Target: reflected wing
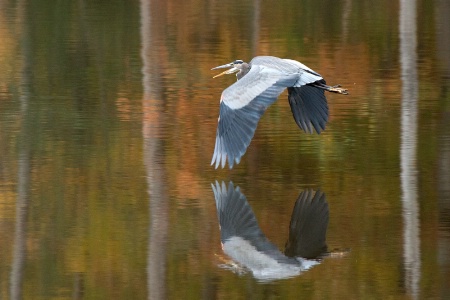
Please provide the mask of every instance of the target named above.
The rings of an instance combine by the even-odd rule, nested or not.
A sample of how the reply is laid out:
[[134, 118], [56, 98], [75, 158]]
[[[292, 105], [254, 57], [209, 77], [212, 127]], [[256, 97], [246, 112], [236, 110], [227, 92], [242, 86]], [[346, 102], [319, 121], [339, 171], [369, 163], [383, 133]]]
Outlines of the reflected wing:
[[327, 251], [326, 238], [326, 234], [329, 218], [329, 213], [328, 204], [326, 201], [325, 194], [320, 191], [315, 192], [311, 190], [307, 190], [300, 193], [300, 194], [295, 204], [291, 219], [289, 234], [289, 239], [286, 246], [285, 253], [289, 257], [298, 256], [305, 258], [316, 258]]
[[219, 166], [224, 167], [228, 158], [229, 167], [233, 167], [234, 162], [239, 163], [242, 156], [245, 152], [253, 137], [259, 120], [267, 108], [276, 100], [279, 95], [286, 87], [294, 84], [297, 80], [295, 74], [283, 74], [279, 71], [261, 66], [252, 66], [251, 70], [241, 79], [226, 89], [222, 94], [220, 106], [219, 120], [216, 135], [216, 139], [215, 148], [211, 164], [215, 164], [215, 169]]
[[[242, 260], [245, 256], [246, 263], [248, 263], [248, 256], [257, 255], [256, 253], [262, 253], [279, 262], [293, 263], [290, 259], [284, 256], [274, 244], [270, 242], [260, 229], [254, 214], [244, 195], [240, 191], [239, 187], [235, 188], [232, 182], [229, 182], [228, 189], [223, 181], [221, 186], [216, 180], [216, 185], [211, 184], [215, 197], [218, 217], [220, 226], [222, 243], [225, 245], [230, 242], [232, 248], [240, 248], [240, 253], [234, 253], [234, 257]], [[248, 248], [246, 245], [250, 245]], [[247, 252], [245, 255], [243, 252]]]
[[212, 185], [216, 203], [217, 211], [221, 232], [221, 240], [224, 242], [234, 236], [243, 237], [247, 239], [251, 239], [265, 237], [263, 233], [260, 229], [254, 214], [245, 197], [240, 191], [238, 186], [235, 190], [233, 183], [230, 181], [228, 189], [223, 181], [221, 187], [216, 180], [216, 185]]
[[[323, 89], [316, 88], [308, 85], [305, 85], [301, 87], [292, 87], [288, 88], [288, 99], [294, 119], [298, 126], [307, 133], [313, 133], [313, 127], [319, 135], [325, 128], [326, 124], [328, 121], [328, 107], [326, 98]], [[324, 80], [319, 81], [325, 84]]]

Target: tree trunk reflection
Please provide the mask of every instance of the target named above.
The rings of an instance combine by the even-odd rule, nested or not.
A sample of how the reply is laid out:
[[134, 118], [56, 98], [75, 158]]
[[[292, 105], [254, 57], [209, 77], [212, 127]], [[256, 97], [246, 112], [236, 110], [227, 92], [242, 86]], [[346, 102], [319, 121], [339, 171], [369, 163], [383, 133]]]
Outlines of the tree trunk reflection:
[[164, 105], [161, 90], [161, 72], [163, 61], [158, 55], [164, 52], [160, 43], [162, 31], [161, 25], [166, 23], [158, 19], [165, 17], [165, 1], [141, 0], [141, 35], [142, 47], [141, 54], [143, 62], [143, 124], [144, 158], [147, 178], [149, 201], [149, 215], [150, 219], [149, 228], [147, 268], [148, 299], [166, 299], [166, 257], [168, 222], [168, 200], [165, 188], [165, 173], [164, 152], [161, 133], [164, 116], [163, 111]]
[[411, 1], [405, 0], [400, 0], [400, 21], [399, 25], [400, 43], [400, 56], [402, 88], [401, 125], [401, 147], [400, 151], [401, 169], [401, 181], [402, 195], [403, 217], [404, 224], [403, 235], [404, 248], [403, 252], [405, 273], [405, 284], [407, 293], [411, 295], [413, 299], [418, 299], [420, 291], [419, 288], [421, 267], [420, 258], [420, 234], [419, 211], [417, 192], [417, 177], [416, 154], [417, 143], [418, 87], [417, 65], [416, 4], [415, 0]]

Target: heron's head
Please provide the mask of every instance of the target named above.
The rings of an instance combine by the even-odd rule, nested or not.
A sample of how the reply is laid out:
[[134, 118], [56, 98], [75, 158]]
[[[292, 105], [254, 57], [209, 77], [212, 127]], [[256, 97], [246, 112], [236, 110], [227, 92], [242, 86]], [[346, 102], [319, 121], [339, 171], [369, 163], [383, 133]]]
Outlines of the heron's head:
[[247, 64], [241, 60], [236, 60], [232, 62], [227, 64], [215, 67], [210, 70], [212, 70], [226, 68], [231, 68], [221, 73], [214, 76], [213, 78], [214, 78], [227, 74], [232, 74], [239, 71], [240, 71], [244, 70], [242, 69], [248, 67], [248, 64]]

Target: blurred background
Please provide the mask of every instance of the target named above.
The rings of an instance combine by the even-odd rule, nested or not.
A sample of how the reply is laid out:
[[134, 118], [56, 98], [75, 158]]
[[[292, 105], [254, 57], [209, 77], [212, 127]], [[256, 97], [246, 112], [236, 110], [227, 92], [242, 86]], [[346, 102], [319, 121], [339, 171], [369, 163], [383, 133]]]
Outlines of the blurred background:
[[[386, 299], [444, 299], [450, 294], [450, 69], [450, 2], [443, 0], [382, 1], [352, 0], [284, 1], [236, 0], [48, 1], [0, 0], [0, 299]], [[340, 84], [349, 90], [350, 96], [327, 94], [331, 119], [322, 135], [308, 135], [298, 130], [290, 111], [286, 92], [265, 112], [244, 158], [232, 170], [211, 168], [221, 91], [237, 79], [232, 75], [213, 79], [211, 68], [239, 59], [249, 62], [255, 55], [270, 55], [298, 60], [322, 75], [330, 85]], [[257, 282], [249, 273], [241, 275], [219, 268], [223, 254], [211, 183], [229, 179], [244, 192], [265, 235], [282, 250], [286, 241], [292, 208], [299, 193], [306, 188], [321, 189], [327, 196], [330, 218], [327, 236], [328, 248], [351, 248], [350, 254], [340, 258], [329, 258], [298, 277], [266, 283]]]

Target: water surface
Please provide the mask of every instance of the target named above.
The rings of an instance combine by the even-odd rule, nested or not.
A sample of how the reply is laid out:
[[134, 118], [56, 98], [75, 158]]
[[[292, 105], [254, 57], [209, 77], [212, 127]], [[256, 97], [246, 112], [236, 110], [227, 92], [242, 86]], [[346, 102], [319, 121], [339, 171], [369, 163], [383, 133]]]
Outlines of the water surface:
[[[450, 292], [450, 74], [449, 5], [444, 1], [381, 1], [375, 10], [372, 2], [349, 0], [338, 3], [334, 1], [169, 1], [145, 0], [101, 3], [39, 1], [1, 1], [0, 6], [0, 236], [0, 298], [23, 299], [73, 298], [78, 299], [292, 299], [445, 298]], [[240, 164], [232, 169], [214, 169], [210, 164], [214, 146], [221, 90], [236, 81], [234, 75], [212, 79], [212, 67], [238, 59], [248, 61], [255, 55], [271, 55], [299, 60], [321, 74], [332, 85], [340, 83], [351, 91], [349, 96], [329, 94], [330, 121], [322, 135], [306, 135], [295, 126], [285, 92], [261, 119], [254, 138]], [[300, 192], [309, 188], [325, 192], [329, 208], [328, 249], [352, 249], [346, 256], [329, 259], [294, 278], [261, 283], [248, 273], [239, 275], [221, 267], [223, 254], [211, 182], [231, 180], [245, 194], [265, 235], [283, 250], [293, 206]]]

